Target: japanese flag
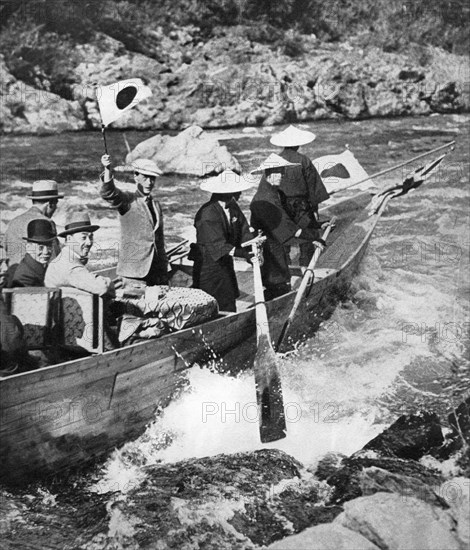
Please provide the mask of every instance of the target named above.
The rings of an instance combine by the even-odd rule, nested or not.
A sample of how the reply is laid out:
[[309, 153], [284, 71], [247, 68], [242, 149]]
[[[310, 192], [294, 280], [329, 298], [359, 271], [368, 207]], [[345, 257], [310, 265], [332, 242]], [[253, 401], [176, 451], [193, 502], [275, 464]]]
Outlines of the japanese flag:
[[134, 107], [137, 103], [153, 95], [150, 89], [140, 78], [136, 78], [121, 81], [107, 86], [96, 86], [96, 95], [103, 125], [106, 126], [116, 120], [125, 112]]
[[316, 159], [312, 161], [314, 165], [321, 177], [327, 189], [331, 193], [335, 193], [347, 187], [353, 186], [357, 182], [363, 181], [363, 183], [358, 185], [357, 189], [362, 190], [375, 187], [375, 185], [371, 179], [367, 179], [368, 175], [350, 150], [345, 150], [343, 153], [334, 155], [327, 155]]

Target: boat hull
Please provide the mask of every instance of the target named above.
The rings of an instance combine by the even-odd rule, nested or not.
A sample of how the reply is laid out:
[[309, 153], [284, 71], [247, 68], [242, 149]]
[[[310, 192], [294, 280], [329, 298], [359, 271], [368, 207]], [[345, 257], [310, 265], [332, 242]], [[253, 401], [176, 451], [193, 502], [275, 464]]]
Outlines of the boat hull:
[[[54, 474], [63, 469], [79, 467], [139, 435], [160, 409], [164, 408], [186, 384], [185, 371], [196, 364], [203, 364], [218, 358], [218, 370], [235, 372], [251, 367], [255, 349], [256, 320], [254, 307], [238, 313], [225, 315], [199, 326], [116, 350], [16, 375], [0, 380], [0, 479], [5, 482], [22, 483], [34, 477]], [[329, 298], [349, 284], [364, 254], [379, 216], [367, 216], [365, 206], [370, 200], [368, 195], [363, 195], [331, 208], [329, 214], [339, 216], [338, 226], [326, 251], [320, 258], [317, 272], [323, 274], [315, 282], [309, 295], [303, 302], [289, 333], [291, 341], [314, 330], [324, 315], [325, 304]], [[268, 303], [267, 308], [272, 339], [276, 341], [295, 298], [294, 291]], [[244, 273], [248, 286], [250, 274]]]

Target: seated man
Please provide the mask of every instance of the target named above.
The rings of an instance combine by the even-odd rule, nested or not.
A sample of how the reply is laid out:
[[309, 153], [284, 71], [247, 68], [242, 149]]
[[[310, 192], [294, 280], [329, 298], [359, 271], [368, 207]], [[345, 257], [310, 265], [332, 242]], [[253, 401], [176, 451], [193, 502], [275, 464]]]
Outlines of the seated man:
[[115, 296], [115, 289], [119, 287], [121, 283], [118, 279], [114, 281], [107, 277], [100, 276], [90, 272], [86, 266], [93, 243], [93, 234], [100, 226], [92, 225], [88, 213], [81, 211], [72, 211], [66, 221], [65, 230], [57, 236], [65, 237], [66, 241], [61, 253], [49, 265], [46, 272], [45, 283], [46, 287], [55, 287], [70, 286], [105, 298], [105, 320], [104, 324], [105, 340], [105, 350], [113, 349], [120, 346], [110, 326], [113, 322], [110, 310], [110, 299]]
[[27, 227], [27, 236], [22, 238], [28, 243], [25, 255], [18, 265], [13, 274], [12, 279], [9, 283], [9, 287], [44, 286], [45, 273], [49, 262], [52, 256], [53, 243], [57, 240], [57, 235], [55, 225], [49, 219], [37, 219], [30, 222]]
[[[25, 254], [25, 243], [22, 241], [26, 234], [28, 223], [35, 219], [50, 219], [57, 209], [58, 201], [65, 196], [58, 191], [58, 184], [52, 180], [40, 180], [33, 183], [31, 194], [27, 196], [32, 200], [32, 205], [30, 209], [11, 220], [8, 224], [4, 238], [4, 246], [10, 262], [10, 269], [14, 270]], [[60, 246], [59, 241], [56, 237], [52, 244], [53, 248], [53, 257], [57, 256], [60, 251]]]
[[92, 225], [88, 213], [81, 211], [72, 211], [65, 223], [65, 230], [57, 235], [66, 239], [65, 244], [59, 256], [50, 263], [45, 275], [45, 286], [52, 287], [71, 286], [101, 296], [105, 295], [114, 297], [115, 293], [114, 282], [109, 278], [96, 275], [89, 271], [86, 265], [89, 259], [89, 255], [93, 242], [93, 234], [100, 226]]

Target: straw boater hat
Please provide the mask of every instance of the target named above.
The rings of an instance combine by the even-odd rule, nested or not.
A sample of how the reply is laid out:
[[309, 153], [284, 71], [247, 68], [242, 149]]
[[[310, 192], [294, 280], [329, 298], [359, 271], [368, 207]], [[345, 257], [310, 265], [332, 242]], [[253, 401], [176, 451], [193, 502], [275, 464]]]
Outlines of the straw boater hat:
[[270, 138], [270, 143], [276, 146], [283, 147], [292, 147], [301, 146], [309, 143], [316, 139], [316, 135], [309, 131], [302, 130], [291, 125], [281, 132], [274, 135]]
[[217, 176], [209, 178], [202, 182], [200, 186], [200, 189], [207, 192], [223, 194], [240, 192], [248, 189], [253, 186], [254, 182], [249, 181], [242, 176], [231, 170], [225, 170]]
[[274, 170], [285, 167], [290, 166], [298, 166], [300, 163], [292, 163], [286, 160], [280, 156], [274, 153], [272, 153], [259, 167], [255, 169], [250, 172], [252, 174], [262, 173], [267, 170]]
[[58, 236], [63, 237], [76, 233], [81, 232], [93, 232], [97, 230], [101, 226], [91, 224], [90, 218], [87, 212], [81, 211], [72, 211], [67, 217], [65, 226], [65, 230], [58, 234]]
[[57, 236], [55, 225], [50, 220], [46, 219], [36, 219], [29, 222], [27, 228], [27, 237], [21, 237], [26, 241], [39, 244], [47, 244], [52, 242]]
[[52, 180], [40, 180], [33, 182], [32, 191], [28, 198], [42, 200], [59, 199], [64, 197], [64, 195], [58, 192], [58, 185], [56, 181]]
[[163, 173], [162, 171], [155, 162], [149, 159], [137, 159], [131, 163], [133, 170], [138, 172], [141, 174], [149, 176], [155, 176], [153, 177], [159, 176]]

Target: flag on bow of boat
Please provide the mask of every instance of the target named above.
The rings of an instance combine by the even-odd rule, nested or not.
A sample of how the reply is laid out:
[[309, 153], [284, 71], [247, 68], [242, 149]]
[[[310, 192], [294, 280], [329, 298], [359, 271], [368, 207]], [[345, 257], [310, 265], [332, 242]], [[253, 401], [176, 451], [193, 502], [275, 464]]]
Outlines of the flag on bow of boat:
[[347, 149], [342, 154], [326, 155], [312, 161], [314, 165], [321, 177], [329, 193], [334, 193], [345, 188], [354, 186], [355, 183], [364, 182], [355, 187], [356, 190], [361, 190], [375, 188], [374, 182], [369, 178], [367, 173], [357, 160], [352, 152]]
[[134, 78], [117, 82], [113, 84], [105, 86], [96, 86], [96, 95], [103, 126], [107, 126], [135, 106], [141, 101], [151, 96], [152, 93], [149, 87], [145, 85], [141, 78]]

